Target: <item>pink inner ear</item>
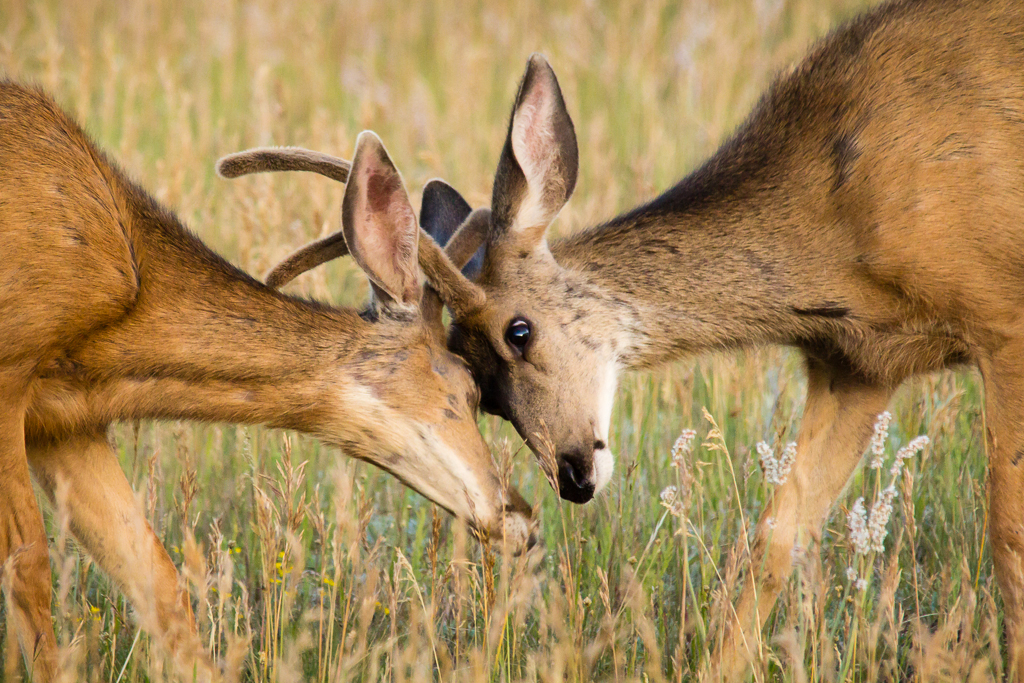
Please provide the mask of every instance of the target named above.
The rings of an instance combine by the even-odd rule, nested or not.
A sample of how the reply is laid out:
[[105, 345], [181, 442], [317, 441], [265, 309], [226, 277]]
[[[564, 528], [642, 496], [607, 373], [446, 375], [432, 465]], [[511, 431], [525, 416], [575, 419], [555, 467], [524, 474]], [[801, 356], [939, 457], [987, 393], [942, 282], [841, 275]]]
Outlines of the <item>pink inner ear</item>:
[[531, 185], [543, 177], [554, 151], [554, 132], [551, 126], [551, 112], [550, 99], [552, 95], [549, 80], [542, 75], [525, 94], [514, 116], [512, 139], [513, 152]]
[[362, 237], [367, 256], [376, 264], [371, 266], [393, 295], [398, 295], [406, 304], [418, 299], [417, 247], [418, 231], [415, 215], [402, 186], [400, 176], [389, 168], [377, 169], [368, 169], [365, 184], [369, 230]]
[[379, 214], [388, 212], [392, 203], [392, 199], [396, 193], [401, 193], [401, 182], [397, 174], [377, 171], [373, 169], [368, 169], [369, 176], [366, 182], [367, 197], [370, 209], [373, 213]]

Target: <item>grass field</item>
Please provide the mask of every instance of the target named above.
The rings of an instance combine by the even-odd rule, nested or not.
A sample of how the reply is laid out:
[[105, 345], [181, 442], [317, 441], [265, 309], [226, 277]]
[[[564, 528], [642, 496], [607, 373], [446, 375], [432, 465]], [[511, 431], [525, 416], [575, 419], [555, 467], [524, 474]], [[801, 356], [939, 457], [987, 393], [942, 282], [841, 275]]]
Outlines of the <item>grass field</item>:
[[[608, 490], [585, 508], [561, 503], [514, 432], [490, 416], [479, 421], [496, 448], [515, 452], [518, 487], [541, 510], [543, 547], [519, 558], [497, 557], [471, 540], [462, 526], [387, 476], [304, 437], [259, 428], [150, 422], [116, 425], [110, 433], [150, 520], [188, 576], [204, 640], [226, 662], [229, 681], [423, 680], [474, 681], [693, 680], [705, 665], [746, 567], [746, 540], [769, 492], [754, 444], [795, 440], [804, 381], [797, 356], [781, 348], [704, 357], [623, 380], [613, 417], [612, 440], [618, 468]], [[486, 204], [517, 80], [531, 51], [544, 51], [558, 73], [581, 145], [581, 179], [555, 230], [568, 231], [599, 221], [654, 195], [689, 170], [740, 122], [772, 75], [796, 61], [814, 39], [864, 6], [862, 0], [650, 0], [644, 3], [348, 0], [343, 3], [187, 0], [138, 2], [0, 0], [0, 73], [41, 84], [81, 120], [102, 147], [217, 250], [257, 276], [307, 240], [337, 229], [342, 187], [307, 174], [221, 181], [212, 169], [219, 155], [254, 145], [297, 144], [350, 157], [357, 132], [372, 127], [386, 142], [415, 200], [427, 179], [444, 176], [476, 206]], [[764, 634], [756, 681], [998, 680], [1000, 607], [985, 539], [985, 468], [980, 386], [974, 373], [927, 376], [903, 388], [893, 403], [886, 457], [920, 434], [932, 444], [907, 462], [882, 552], [855, 555], [846, 514], [863, 495], [868, 507], [889, 481], [888, 468], [860, 471], [830, 519], [819, 550], [802, 559]], [[52, 516], [55, 620], [69, 680], [124, 681], [162, 680], [165, 665], [156, 647], [136, 631], [128, 604], [62, 534], [58, 516]], [[359, 303], [367, 296], [360, 271], [343, 260], [301, 277], [289, 290], [336, 302]], [[698, 436], [680, 468], [672, 466], [672, 444], [686, 427]], [[21, 672], [12, 637], [3, 639], [7, 680]], [[679, 505], [669, 509], [659, 494], [677, 485]]]

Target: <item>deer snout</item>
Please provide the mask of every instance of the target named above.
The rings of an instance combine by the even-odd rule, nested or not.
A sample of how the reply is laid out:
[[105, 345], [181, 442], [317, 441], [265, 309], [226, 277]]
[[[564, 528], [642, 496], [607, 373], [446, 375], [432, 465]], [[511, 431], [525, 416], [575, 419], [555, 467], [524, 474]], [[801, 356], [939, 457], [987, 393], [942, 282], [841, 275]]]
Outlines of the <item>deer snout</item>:
[[558, 455], [558, 469], [559, 491], [562, 498], [574, 503], [581, 504], [590, 501], [609, 481], [614, 465], [614, 458], [603, 440], [595, 440], [591, 448], [563, 452]]
[[594, 449], [586, 451], [575, 451], [560, 453], [558, 457], [558, 471], [559, 493], [562, 498], [571, 502], [579, 504], [586, 503], [592, 499], [596, 490], [596, 480], [594, 476]]
[[516, 555], [533, 548], [537, 542], [537, 522], [534, 517], [532, 508], [516, 490], [509, 488], [501, 495], [504, 502], [497, 516], [487, 520], [475, 517], [472, 524], [481, 540]]
[[516, 489], [509, 489], [506, 493], [507, 501], [505, 505], [502, 520], [502, 526], [496, 539], [492, 537], [495, 542], [500, 543], [504, 542], [505, 547], [517, 554], [532, 548], [537, 544], [537, 523], [534, 517], [532, 508]]

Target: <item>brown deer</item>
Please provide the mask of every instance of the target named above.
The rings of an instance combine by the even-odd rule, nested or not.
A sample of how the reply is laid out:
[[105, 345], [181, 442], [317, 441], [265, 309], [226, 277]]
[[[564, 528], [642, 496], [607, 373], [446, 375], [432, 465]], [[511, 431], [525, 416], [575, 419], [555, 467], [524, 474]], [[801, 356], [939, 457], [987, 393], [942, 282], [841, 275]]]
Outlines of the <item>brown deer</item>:
[[479, 392], [464, 362], [446, 350], [441, 299], [421, 282], [419, 263], [439, 291], [460, 301], [482, 301], [430, 238], [422, 239], [400, 175], [372, 132], [360, 135], [352, 165], [338, 160], [334, 175], [347, 182], [342, 209], [343, 239], [372, 284], [373, 302], [364, 313], [279, 294], [221, 259], [120, 171], [44, 93], [0, 80], [0, 310], [4, 322], [0, 337], [0, 556], [11, 619], [34, 681], [51, 681], [59, 664], [50, 611], [51, 585], [47, 540], [30, 479], [31, 472], [49, 497], [65, 501], [71, 531], [134, 604], [145, 627], [168, 644], [182, 665], [211, 669], [197, 647], [187, 593], [180, 588], [176, 569], [140, 510], [105, 433], [114, 419], [162, 418], [261, 424], [303, 431], [383, 469], [491, 537], [517, 549], [531, 536], [531, 509], [517, 492], [504, 488], [475, 422]]
[[482, 408], [508, 418], [535, 451], [549, 439], [558, 455], [561, 496], [579, 503], [590, 499], [610, 475], [607, 429], [616, 378], [623, 369], [648, 368], [703, 350], [780, 343], [801, 349], [806, 359], [808, 389], [793, 473], [761, 513], [751, 573], [739, 601], [733, 626], [714, 659], [727, 679], [740, 677], [791, 567], [791, 549], [816, 534], [861, 458], [877, 417], [905, 378], [967, 363], [978, 365], [985, 383], [992, 555], [1005, 606], [1011, 672], [1024, 681], [1024, 285], [1024, 8], [1019, 0], [903, 0], [882, 5], [829, 35], [798, 67], [776, 79], [743, 125], [700, 167], [660, 196], [606, 223], [550, 242], [544, 235], [576, 183], [577, 143], [554, 73], [542, 57], [532, 56], [518, 92], [494, 183], [490, 221], [471, 217], [455, 234], [447, 251], [458, 266], [484, 246], [476, 281], [486, 293], [485, 307], [454, 315], [448, 346], [467, 359], [482, 390]]

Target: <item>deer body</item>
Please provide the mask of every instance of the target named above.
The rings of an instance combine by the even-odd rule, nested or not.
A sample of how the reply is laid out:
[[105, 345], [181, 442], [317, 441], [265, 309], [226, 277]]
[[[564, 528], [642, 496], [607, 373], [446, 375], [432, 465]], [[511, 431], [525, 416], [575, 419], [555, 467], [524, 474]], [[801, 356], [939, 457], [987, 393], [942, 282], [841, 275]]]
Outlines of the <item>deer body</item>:
[[719, 674], [736, 680], [762, 645], [760, 630], [790, 572], [792, 549], [816, 535], [867, 446], [874, 421], [901, 382], [912, 375], [966, 363], [977, 364], [985, 381], [992, 555], [1005, 606], [1011, 672], [1024, 681], [1024, 234], [1024, 5], [1014, 0], [919, 0], [887, 3], [828, 37], [800, 65], [774, 82], [743, 126], [706, 163], [661, 196], [608, 222], [548, 243], [543, 234], [575, 186], [577, 141], [553, 73], [541, 56], [532, 57], [519, 91], [495, 180], [490, 228], [474, 241], [460, 230], [450, 239], [464, 255], [483, 242], [484, 259], [476, 280], [487, 296], [484, 307], [454, 318], [449, 346], [468, 360], [483, 391], [482, 406], [511, 420], [534, 450], [552, 449], [559, 457], [561, 496], [580, 503], [590, 499], [608, 477], [607, 430], [616, 375], [625, 368], [647, 368], [704, 350], [779, 343], [799, 348], [806, 356], [808, 391], [793, 473], [767, 504], [757, 530], [752, 568], [729, 631], [715, 658]]
[[[560, 496], [575, 502], [588, 502], [612, 476], [608, 432], [617, 376], [627, 368], [649, 368], [703, 350], [781, 343], [799, 348], [806, 358], [807, 394], [792, 473], [767, 504], [757, 528], [751, 567], [726, 637], [717, 650], [712, 680], [741, 678], [750, 657], [762, 650], [761, 629], [790, 573], [793, 549], [815, 537], [866, 448], [875, 420], [901, 382], [913, 375], [966, 363], [977, 364], [985, 381], [991, 548], [1004, 603], [1011, 674], [1024, 681], [1024, 320], [1024, 5], [1016, 0], [902, 0], [884, 4], [829, 36], [795, 69], [777, 79], [739, 130], [706, 163], [658, 198], [599, 226], [548, 242], [545, 232], [575, 188], [578, 163], [577, 139], [554, 73], [542, 56], [532, 56], [519, 89], [495, 177], [491, 208], [474, 211], [449, 187], [445, 217], [426, 228], [486, 296], [483, 305], [456, 300], [448, 347], [467, 360], [481, 389], [483, 409], [507, 418], [537, 454], [556, 456]], [[310, 245], [276, 270], [270, 281], [281, 282], [335, 255], [329, 242]]]
[[[346, 197], [347, 238], [362, 246], [351, 251], [373, 280], [377, 306], [364, 313], [285, 296], [261, 284], [217, 256], [98, 152], [78, 127], [44, 95], [9, 82], [0, 82], [0, 315], [0, 558], [12, 619], [34, 680], [51, 680], [55, 676], [57, 652], [51, 623], [49, 558], [43, 525], [30, 482], [30, 470], [50, 498], [66, 503], [72, 532], [135, 603], [142, 625], [164, 639], [184, 664], [202, 662], [186, 591], [181, 590], [173, 564], [143, 516], [105, 435], [111, 420], [169, 418], [272, 425], [307, 432], [379, 466], [489, 534], [507, 532], [513, 546], [526, 541], [530, 509], [515, 491], [504, 492], [474, 419], [478, 392], [463, 364], [444, 348], [439, 305], [422, 292], [416, 261], [419, 230], [399, 176], [376, 137], [361, 135]], [[394, 240], [403, 243], [401, 252], [389, 248]]]

